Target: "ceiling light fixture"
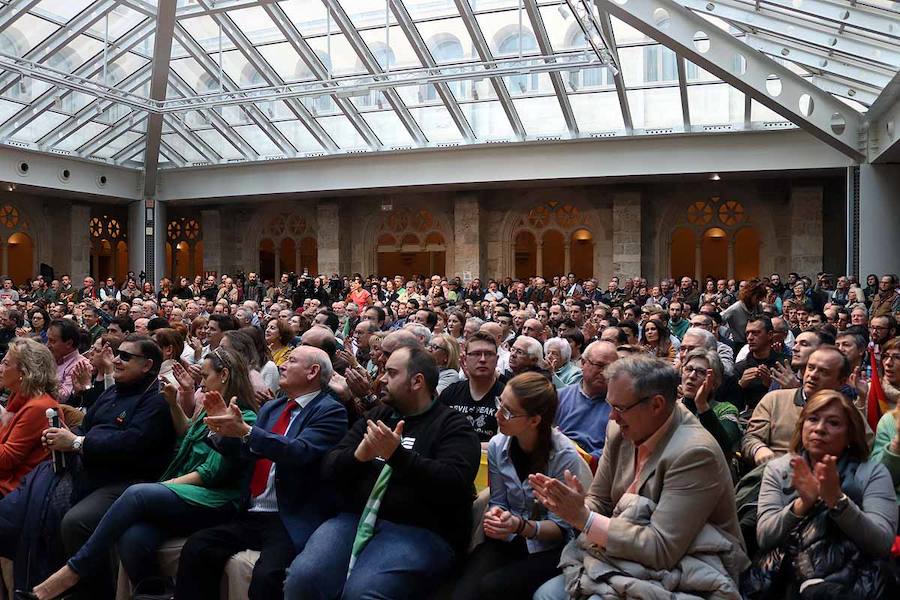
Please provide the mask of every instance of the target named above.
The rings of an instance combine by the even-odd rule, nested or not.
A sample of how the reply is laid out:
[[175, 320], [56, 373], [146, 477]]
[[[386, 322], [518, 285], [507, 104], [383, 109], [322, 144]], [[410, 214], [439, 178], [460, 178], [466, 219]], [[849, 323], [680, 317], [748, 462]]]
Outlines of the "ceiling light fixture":
[[715, 181], [719, 181], [721, 178], [719, 174], [717, 173], [715, 173], [710, 176], [710, 180]]

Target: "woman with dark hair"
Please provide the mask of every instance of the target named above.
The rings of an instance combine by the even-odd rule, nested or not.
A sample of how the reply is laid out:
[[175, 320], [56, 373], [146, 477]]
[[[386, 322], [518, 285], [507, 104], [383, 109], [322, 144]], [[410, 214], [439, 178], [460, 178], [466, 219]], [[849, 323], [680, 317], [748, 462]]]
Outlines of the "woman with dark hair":
[[860, 413], [846, 397], [834, 390], [821, 390], [810, 397], [800, 413], [790, 447], [791, 453], [770, 461], [765, 468], [758, 499], [757, 541], [763, 554], [744, 581], [745, 598], [780, 598], [876, 599], [886, 597], [885, 578], [880, 560], [888, 558], [897, 527], [898, 515], [893, 485], [887, 469], [879, 462], [869, 462], [864, 421]]
[[14, 338], [0, 364], [0, 389], [8, 389], [11, 395], [0, 417], [0, 497], [7, 495], [18, 486], [24, 476], [48, 456], [47, 449], [42, 446], [41, 435], [47, 424], [46, 409], [58, 410], [57, 393], [58, 385], [55, 360], [47, 347], [32, 339], [24, 338]]
[[721, 314], [723, 324], [728, 325], [732, 333], [735, 343], [741, 345], [746, 343], [746, 326], [751, 316], [760, 312], [759, 303], [766, 297], [766, 287], [759, 279], [752, 279], [740, 290], [737, 301], [727, 308]]
[[173, 291], [174, 297], [184, 300], [188, 300], [193, 298], [193, 293], [190, 287], [190, 280], [186, 277], [182, 276], [178, 278], [178, 284]]
[[[251, 326], [245, 326], [238, 330], [247, 335], [253, 342], [256, 353], [259, 358], [257, 368], [262, 379], [270, 391], [274, 394], [279, 388], [279, 379], [280, 375], [278, 367], [274, 361], [264, 334], [259, 327]], [[286, 325], [288, 323], [281, 321]]]
[[866, 278], [866, 287], [863, 289], [866, 303], [871, 304], [872, 300], [879, 292], [879, 280], [876, 274], [869, 274]]
[[586, 490], [591, 484], [591, 475], [588, 465], [580, 457], [573, 443], [552, 426], [559, 401], [551, 381], [537, 373], [524, 373], [509, 380], [500, 397], [500, 405], [496, 412], [500, 432], [488, 443], [488, 461], [490, 496], [489, 508], [482, 519], [486, 540], [470, 555], [465, 569], [453, 593], [454, 600], [489, 599], [529, 599], [541, 584], [558, 574], [557, 566], [563, 546], [574, 536], [570, 526], [536, 502], [528, 476], [539, 472], [572, 485], [569, 478], [578, 480]]
[[449, 334], [461, 344], [464, 340], [465, 315], [461, 310], [453, 308], [455, 309], [448, 310], [446, 314], [446, 323], [447, 333]]
[[48, 314], [43, 308], [35, 307], [29, 312], [29, 321], [31, 329], [31, 336], [45, 344], [47, 343], [47, 332], [51, 320]]
[[676, 355], [675, 349], [671, 341], [669, 330], [667, 326], [662, 319], [651, 317], [644, 325], [641, 329], [639, 342], [644, 349], [653, 356], [667, 360], [672, 365]]
[[250, 464], [226, 457], [212, 449], [206, 442], [209, 430], [204, 420], [207, 415], [225, 414], [229, 398], [240, 406], [244, 421], [251, 425], [255, 422], [258, 405], [249, 380], [246, 363], [241, 355], [221, 346], [209, 354], [203, 361], [200, 389], [204, 397], [201, 410], [190, 419], [182, 412], [177, 397], [181, 393], [193, 394], [193, 388], [182, 389], [171, 383], [163, 384], [163, 390], [181, 439], [179, 450], [163, 475], [160, 483], [143, 483], [130, 486], [110, 507], [90, 537], [59, 571], [34, 588], [34, 596], [42, 600], [57, 597], [86, 577], [90, 577], [109, 557], [110, 550], [115, 546], [133, 585], [158, 575], [157, 548], [168, 538], [186, 535], [223, 522], [232, 516], [237, 509], [250, 472]]
[[294, 333], [289, 324], [278, 318], [272, 318], [267, 322], [265, 333], [265, 341], [267, 344], [273, 360], [276, 366], [281, 366], [287, 359], [292, 349], [290, 344], [294, 337]]
[[157, 300], [156, 295], [154, 291], [153, 285], [150, 281], [146, 281], [143, 283], [141, 297], [145, 300]]
[[221, 345], [238, 352], [247, 362], [250, 380], [255, 392], [265, 397], [271, 396], [272, 390], [268, 383], [264, 380], [260, 371], [260, 364], [263, 359], [260, 356], [255, 342], [251, 335], [242, 329], [227, 331], [223, 334]]

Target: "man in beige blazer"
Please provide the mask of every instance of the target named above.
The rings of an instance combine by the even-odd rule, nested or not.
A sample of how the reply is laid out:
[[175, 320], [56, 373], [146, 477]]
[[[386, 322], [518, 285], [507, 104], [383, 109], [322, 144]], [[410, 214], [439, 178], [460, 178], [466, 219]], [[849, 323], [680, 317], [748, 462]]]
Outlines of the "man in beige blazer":
[[[632, 356], [615, 362], [606, 369], [608, 385], [607, 401], [612, 407], [606, 445], [590, 489], [586, 496], [574, 477], [567, 477], [567, 484], [540, 474], [530, 476], [536, 496], [544, 505], [615, 557], [633, 561], [655, 570], [670, 569], [681, 560], [702, 528], [709, 522], [740, 544], [737, 554], [749, 567], [737, 518], [732, 480], [724, 455], [714, 439], [691, 413], [676, 401], [676, 388], [680, 378], [674, 368], [660, 359], [643, 356]], [[627, 491], [653, 500], [656, 505], [650, 525], [640, 526], [612, 516], [616, 504]], [[566, 599], [561, 575], [547, 583], [534, 595], [535, 600]]]

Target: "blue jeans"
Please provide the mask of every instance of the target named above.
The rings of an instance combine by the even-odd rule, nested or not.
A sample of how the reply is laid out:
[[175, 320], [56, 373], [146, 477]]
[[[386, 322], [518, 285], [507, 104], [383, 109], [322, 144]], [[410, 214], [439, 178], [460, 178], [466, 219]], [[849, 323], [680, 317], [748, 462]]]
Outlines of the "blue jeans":
[[167, 487], [158, 483], [142, 483], [131, 486], [116, 500], [105, 514], [90, 537], [67, 563], [82, 579], [101, 569], [105, 561], [109, 561], [109, 552], [117, 542], [120, 559], [130, 578], [135, 583], [159, 574], [156, 552], [162, 542], [169, 538], [187, 534], [222, 522], [230, 513], [230, 509], [217, 509], [188, 504]]
[[342, 513], [322, 524], [312, 535], [302, 553], [295, 558], [288, 570], [285, 588], [285, 600], [382, 600], [417, 599], [428, 597], [439, 588], [443, 577], [449, 572], [453, 562], [454, 552], [444, 539], [432, 531], [423, 528], [398, 524], [379, 519], [376, 524], [374, 535], [359, 556], [349, 580], [347, 574], [351, 551], [360, 516], [356, 514]]
[[543, 584], [534, 594], [533, 600], [567, 600], [568, 596], [565, 590], [565, 575], [558, 575]]

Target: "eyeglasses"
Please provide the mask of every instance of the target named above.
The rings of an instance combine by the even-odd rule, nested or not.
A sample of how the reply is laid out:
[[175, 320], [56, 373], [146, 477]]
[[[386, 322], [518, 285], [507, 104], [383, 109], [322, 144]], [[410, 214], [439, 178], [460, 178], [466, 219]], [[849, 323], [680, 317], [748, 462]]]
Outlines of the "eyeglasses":
[[603, 369], [607, 367], [609, 363], [598, 362], [590, 360], [583, 356], [582, 356], [580, 361], [584, 364], [588, 364], [596, 368]]
[[441, 350], [445, 352], [447, 352], [447, 348], [441, 345], [432, 343], [430, 343], [426, 345], [426, 349], [431, 350]]
[[888, 360], [890, 360], [893, 362], [900, 362], [900, 353], [887, 353], [883, 355], [882, 360], [884, 362]]
[[147, 358], [143, 355], [130, 353], [126, 351], [120, 349], [115, 352], [115, 356], [123, 362], [130, 362], [134, 358]]
[[509, 351], [511, 355], [521, 356], [525, 356], [528, 355], [528, 352], [517, 347], [513, 346]]
[[708, 368], [693, 366], [683, 366], [683, 372], [689, 375], [697, 374], [701, 377], [703, 377], [709, 372]]
[[613, 411], [620, 416], [623, 415], [645, 401], [651, 398], [653, 396], [647, 396], [640, 398], [635, 402], [625, 407], [621, 407], [610, 405]]
[[497, 415], [504, 420], [512, 420], [517, 418], [529, 416], [527, 415], [517, 415], [510, 412], [508, 408], [500, 406], [497, 411]]

